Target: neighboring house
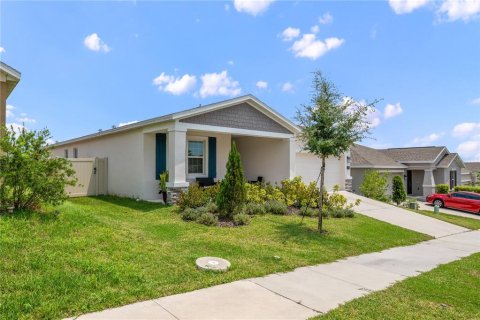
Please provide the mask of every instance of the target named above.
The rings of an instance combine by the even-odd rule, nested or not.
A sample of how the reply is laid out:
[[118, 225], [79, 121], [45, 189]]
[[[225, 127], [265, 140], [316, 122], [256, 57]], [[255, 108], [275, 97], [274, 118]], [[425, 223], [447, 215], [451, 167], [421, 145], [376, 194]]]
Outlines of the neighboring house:
[[465, 162], [465, 168], [463, 172], [462, 170], [462, 177], [465, 176], [465, 180], [470, 180], [470, 184], [476, 184], [480, 183], [480, 162]]
[[[248, 95], [151, 119], [69, 140], [55, 144], [53, 154], [62, 157], [75, 154], [78, 158], [103, 157], [108, 158], [108, 193], [150, 200], [159, 198], [158, 189], [159, 174], [166, 170], [169, 171], [169, 199], [174, 198], [176, 194], [198, 178], [207, 177], [217, 180], [224, 178], [231, 141], [235, 141], [240, 153], [247, 181], [262, 177], [265, 182], [278, 183], [284, 179], [292, 178], [299, 175], [307, 182], [316, 181], [320, 168], [320, 159], [301, 150], [295, 138], [300, 131], [296, 125], [269, 107], [252, 95]], [[351, 178], [347, 165], [347, 155], [339, 159], [333, 158], [327, 160], [326, 186], [329, 190], [337, 183], [342, 190]]]
[[20, 80], [21, 76], [21, 73], [13, 68], [4, 63], [0, 61], [0, 126], [6, 125], [6, 100]]
[[[379, 149], [374, 149], [356, 145], [352, 150], [352, 171], [353, 185], [357, 186], [362, 183], [364, 170], [370, 169], [386, 171], [391, 171], [390, 176], [397, 174], [403, 176], [405, 184], [407, 190], [407, 194], [414, 196], [425, 196], [434, 192], [436, 184], [448, 184], [452, 190], [454, 186], [462, 184], [461, 175], [461, 170], [465, 165], [460, 157], [457, 153], [450, 153], [446, 147], [441, 146]], [[393, 166], [395, 162], [399, 167]], [[356, 187], [355, 192], [360, 192]], [[404, 166], [403, 170], [400, 166]]]

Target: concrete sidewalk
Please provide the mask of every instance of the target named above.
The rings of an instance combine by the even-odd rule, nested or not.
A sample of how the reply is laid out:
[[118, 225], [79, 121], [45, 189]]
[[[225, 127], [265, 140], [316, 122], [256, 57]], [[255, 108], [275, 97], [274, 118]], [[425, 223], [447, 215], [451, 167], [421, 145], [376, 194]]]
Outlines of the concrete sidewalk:
[[398, 226], [432, 236], [436, 238], [463, 232], [470, 230], [465, 228], [445, 222], [444, 221], [419, 214], [389, 204], [374, 200], [348, 192], [341, 191], [341, 193], [346, 196], [349, 202], [353, 202], [357, 199], [361, 200], [360, 206], [354, 207], [355, 211], [367, 216]]
[[480, 251], [480, 231], [473, 231], [386, 204], [349, 193], [344, 193], [351, 202], [360, 197], [363, 203], [354, 209], [365, 215], [402, 227], [427, 234], [438, 238], [410, 246], [393, 248], [384, 251], [352, 257], [327, 264], [299, 268], [291, 272], [244, 280], [185, 293], [137, 303], [117, 308], [80, 316], [75, 319], [305, 319], [329, 311], [348, 301], [388, 287], [398, 281], [431, 270], [439, 265], [454, 261]]
[[[458, 216], [468, 218], [480, 220], [480, 214], [476, 214], [447, 208], [440, 208], [440, 213], [441, 213]], [[431, 204], [424, 202], [418, 202], [420, 211], [421, 210], [425, 210], [433, 212], [433, 207]]]

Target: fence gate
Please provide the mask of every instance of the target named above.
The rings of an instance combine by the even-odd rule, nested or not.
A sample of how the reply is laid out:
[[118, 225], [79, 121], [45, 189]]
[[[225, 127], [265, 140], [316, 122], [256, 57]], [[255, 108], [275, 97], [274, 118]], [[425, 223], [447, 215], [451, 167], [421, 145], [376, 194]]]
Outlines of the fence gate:
[[71, 158], [70, 160], [75, 171], [75, 175], [77, 179], [77, 184], [74, 186], [67, 186], [66, 189], [67, 194], [71, 197], [102, 195], [106, 195], [108, 192], [108, 163], [107, 158]]

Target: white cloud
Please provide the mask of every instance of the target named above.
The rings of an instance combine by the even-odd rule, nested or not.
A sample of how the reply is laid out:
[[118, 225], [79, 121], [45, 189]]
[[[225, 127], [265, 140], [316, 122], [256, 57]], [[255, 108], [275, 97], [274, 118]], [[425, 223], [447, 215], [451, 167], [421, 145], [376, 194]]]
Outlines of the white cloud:
[[320, 18], [319, 16], [319, 23], [322, 24], [329, 24], [333, 22], [333, 17], [330, 13], [326, 12], [328, 13], [324, 13]]
[[476, 123], [472, 122], [464, 122], [466, 123], [461, 123], [456, 125], [453, 129], [453, 133], [452, 131], [453, 136], [458, 137], [470, 137], [476, 135], [480, 135], [480, 122]]
[[230, 65], [234, 65], [234, 61], [232, 60], [230, 60], [226, 62]]
[[300, 29], [291, 27], [287, 27], [282, 33], [281, 36], [283, 41], [291, 41], [296, 38], [300, 35]]
[[158, 86], [159, 90], [176, 95], [181, 95], [186, 93], [190, 91], [195, 88], [196, 82], [196, 77], [192, 75], [185, 74], [181, 77], [175, 77], [171, 75], [168, 75], [163, 72], [153, 80], [153, 84]]
[[389, 0], [389, 4], [396, 14], [402, 14], [409, 13], [421, 7], [425, 6], [428, 2], [430, 0]]
[[294, 88], [293, 84], [289, 82], [285, 82], [282, 86], [282, 91], [284, 92], [288, 92], [292, 93], [294, 92]]
[[98, 52], [100, 51], [105, 52], [109, 52], [111, 49], [108, 45], [101, 40], [97, 33], [93, 33], [84, 38], [84, 45], [90, 50]]
[[311, 30], [312, 33], [318, 33], [319, 31], [319, 26], [317, 25], [313, 25], [315, 26], [312, 26], [310, 30]]
[[21, 123], [36, 123], [36, 119], [30, 118], [25, 116], [23, 117], [16, 118], [16, 122], [17, 121]]
[[219, 73], [207, 73], [201, 76], [202, 85], [198, 94], [203, 98], [210, 96], [233, 96], [241, 94], [241, 89], [238, 81], [233, 80], [228, 74], [229, 73], [225, 70]]
[[266, 11], [270, 5], [275, 1], [273, 0], [234, 0], [234, 6], [237, 11], [247, 13], [256, 16]]
[[14, 115], [13, 111], [15, 108], [15, 107], [11, 105], [7, 105], [6, 108], [6, 117], [9, 118], [14, 117]]
[[370, 125], [369, 127], [371, 128], [375, 128], [379, 126], [381, 124], [381, 120], [380, 113], [375, 109], [369, 109], [369, 111], [367, 113], [366, 119]]
[[294, 42], [291, 49], [296, 57], [300, 57], [309, 58], [314, 60], [325, 54], [329, 51], [339, 47], [344, 43], [344, 39], [340, 39], [335, 37], [328, 38], [323, 41], [316, 39], [316, 34], [303, 34], [302, 38]]
[[413, 139], [412, 144], [415, 146], [426, 146], [430, 145], [441, 138], [441, 137], [445, 135], [444, 131], [440, 133], [433, 133], [423, 137], [417, 137]]
[[460, 144], [457, 149], [457, 151], [465, 160], [480, 161], [480, 140], [470, 140], [460, 143]]
[[256, 83], [256, 87], [262, 89], [266, 89], [268, 87], [268, 83], [265, 81], [261, 80]]
[[133, 121], [123, 122], [122, 122], [118, 124], [118, 127], [120, 127], [128, 125], [139, 122], [136, 120]]
[[471, 101], [471, 104], [478, 105], [480, 105], [480, 97], [476, 98]]
[[0, 47], [0, 53], [4, 53], [7, 51], [2, 47]]
[[399, 115], [403, 113], [403, 110], [399, 102], [395, 104], [387, 104], [384, 109], [384, 116], [386, 119], [394, 117]]
[[480, 17], [480, 0], [445, 0], [440, 7], [437, 12], [441, 17], [449, 21], [454, 21], [459, 20], [468, 21]]

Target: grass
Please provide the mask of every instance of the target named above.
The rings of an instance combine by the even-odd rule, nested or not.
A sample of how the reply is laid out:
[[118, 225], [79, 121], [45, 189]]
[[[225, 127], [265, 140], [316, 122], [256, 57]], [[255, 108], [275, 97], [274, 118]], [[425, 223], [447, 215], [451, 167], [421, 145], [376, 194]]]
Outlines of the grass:
[[[298, 216], [278, 216], [268, 215], [255, 217], [249, 226], [233, 228], [208, 227], [182, 221], [172, 208], [156, 204], [115, 197], [74, 198], [58, 208], [61, 213], [35, 213], [0, 217], [0, 318], [13, 319], [35, 319], [67, 317], [139, 301], [201, 288], [245, 278], [294, 269], [300, 266], [330, 262], [341, 258], [403, 245], [411, 245], [430, 237], [359, 215], [351, 219], [325, 219], [326, 236], [315, 233], [316, 219], [306, 218], [302, 225]], [[200, 256], [220, 256], [231, 261], [232, 267], [229, 272], [221, 274], [197, 271], [193, 262]]]
[[412, 211], [434, 218], [450, 223], [454, 224], [470, 229], [475, 230], [480, 229], [480, 220], [465, 217], [442, 213], [436, 214], [431, 211], [427, 210], [412, 210]]
[[431, 271], [418, 276], [404, 280], [387, 289], [352, 301], [324, 315], [314, 318], [319, 320], [336, 319], [387, 319], [391, 320], [400, 319], [446, 320], [455, 319], [480, 319], [480, 268], [480, 254], [476, 254], [458, 261], [443, 265]]

